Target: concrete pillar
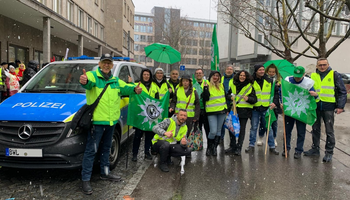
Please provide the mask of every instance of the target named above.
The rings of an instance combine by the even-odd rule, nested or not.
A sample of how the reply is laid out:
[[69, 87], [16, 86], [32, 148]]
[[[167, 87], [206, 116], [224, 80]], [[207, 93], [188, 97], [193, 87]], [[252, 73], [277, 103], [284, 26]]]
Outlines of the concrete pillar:
[[98, 56], [101, 57], [102, 55], [102, 45], [98, 45]]
[[83, 46], [84, 48], [83, 43], [83, 36], [82, 35], [78, 35], [78, 56], [82, 56], [83, 54]]
[[43, 61], [44, 63], [49, 62], [50, 62], [51, 52], [51, 37], [50, 39], [51, 31], [50, 18], [48, 17], [44, 17], [43, 20]]

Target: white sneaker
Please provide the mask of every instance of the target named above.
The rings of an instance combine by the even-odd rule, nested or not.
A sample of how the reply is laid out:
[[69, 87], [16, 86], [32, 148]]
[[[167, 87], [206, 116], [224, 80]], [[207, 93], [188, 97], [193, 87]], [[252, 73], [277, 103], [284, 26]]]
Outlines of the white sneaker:
[[276, 148], [277, 146], [277, 141], [278, 140], [274, 139], [275, 145]]
[[261, 137], [259, 137], [257, 143], [258, 146], [262, 146], [263, 144], [263, 138]]

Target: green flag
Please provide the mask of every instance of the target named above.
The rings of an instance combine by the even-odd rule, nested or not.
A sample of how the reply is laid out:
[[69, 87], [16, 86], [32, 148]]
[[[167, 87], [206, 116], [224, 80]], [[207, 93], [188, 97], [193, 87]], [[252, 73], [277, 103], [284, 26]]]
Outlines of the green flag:
[[310, 125], [313, 125], [316, 120], [316, 109], [317, 105], [314, 97], [309, 94], [309, 91], [296, 85], [295, 85], [284, 80], [282, 80], [282, 90], [283, 104], [284, 114], [298, 120]]
[[212, 36], [211, 49], [211, 70], [215, 70], [219, 71], [219, 52], [217, 39], [216, 30], [216, 25], [215, 23]]
[[[265, 115], [266, 125], [267, 130], [270, 126], [271, 128], [272, 123], [277, 120], [273, 109], [272, 110], [269, 108], [266, 113]], [[270, 101], [269, 100], [270, 104], [273, 103], [275, 87], [275, 82], [274, 80], [271, 90]]]
[[143, 92], [139, 95], [135, 94], [130, 95], [127, 120], [127, 125], [133, 126], [142, 130], [147, 131], [152, 131], [153, 126], [161, 122], [164, 118], [168, 117], [168, 110], [169, 98], [170, 94], [168, 91], [165, 95], [161, 100], [155, 99], [150, 97], [147, 93]]

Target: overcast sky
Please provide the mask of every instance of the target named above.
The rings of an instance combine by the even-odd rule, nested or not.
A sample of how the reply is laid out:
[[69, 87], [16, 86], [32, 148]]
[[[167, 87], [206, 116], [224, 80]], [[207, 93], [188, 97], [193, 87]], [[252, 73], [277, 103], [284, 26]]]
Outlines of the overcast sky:
[[181, 9], [181, 16], [185, 17], [184, 16], [192, 18], [197, 18], [206, 19], [217, 20], [216, 5], [217, 0], [133, 0], [133, 1], [135, 5], [135, 11], [138, 12], [145, 12], [150, 13], [152, 8], [155, 6], [169, 8], [174, 8]]

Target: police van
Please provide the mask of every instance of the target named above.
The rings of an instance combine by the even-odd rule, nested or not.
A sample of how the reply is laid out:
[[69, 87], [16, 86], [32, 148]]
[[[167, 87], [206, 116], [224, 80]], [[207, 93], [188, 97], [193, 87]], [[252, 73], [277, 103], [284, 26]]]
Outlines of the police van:
[[[87, 134], [78, 128], [73, 131], [69, 131], [74, 114], [86, 103], [85, 89], [79, 84], [79, 79], [83, 72], [83, 68], [87, 71], [98, 69], [99, 57], [92, 57], [83, 56], [79, 57], [71, 58], [67, 61], [52, 62], [42, 69], [20, 89], [18, 93], [6, 99], [0, 106], [0, 166], [18, 168], [76, 168], [81, 166]], [[116, 126], [112, 142], [112, 146], [110, 154], [110, 167], [112, 170], [116, 166], [120, 150], [121, 144], [126, 141], [128, 134], [128, 127], [126, 123], [129, 97], [122, 97], [120, 107], [121, 111], [121, 115]], [[112, 74], [127, 83], [129, 75], [133, 80], [133, 82], [139, 82], [141, 71], [145, 66], [132, 62], [128, 62], [129, 58], [117, 57], [113, 63]], [[129, 135], [133, 133], [134, 129], [129, 129]]]

